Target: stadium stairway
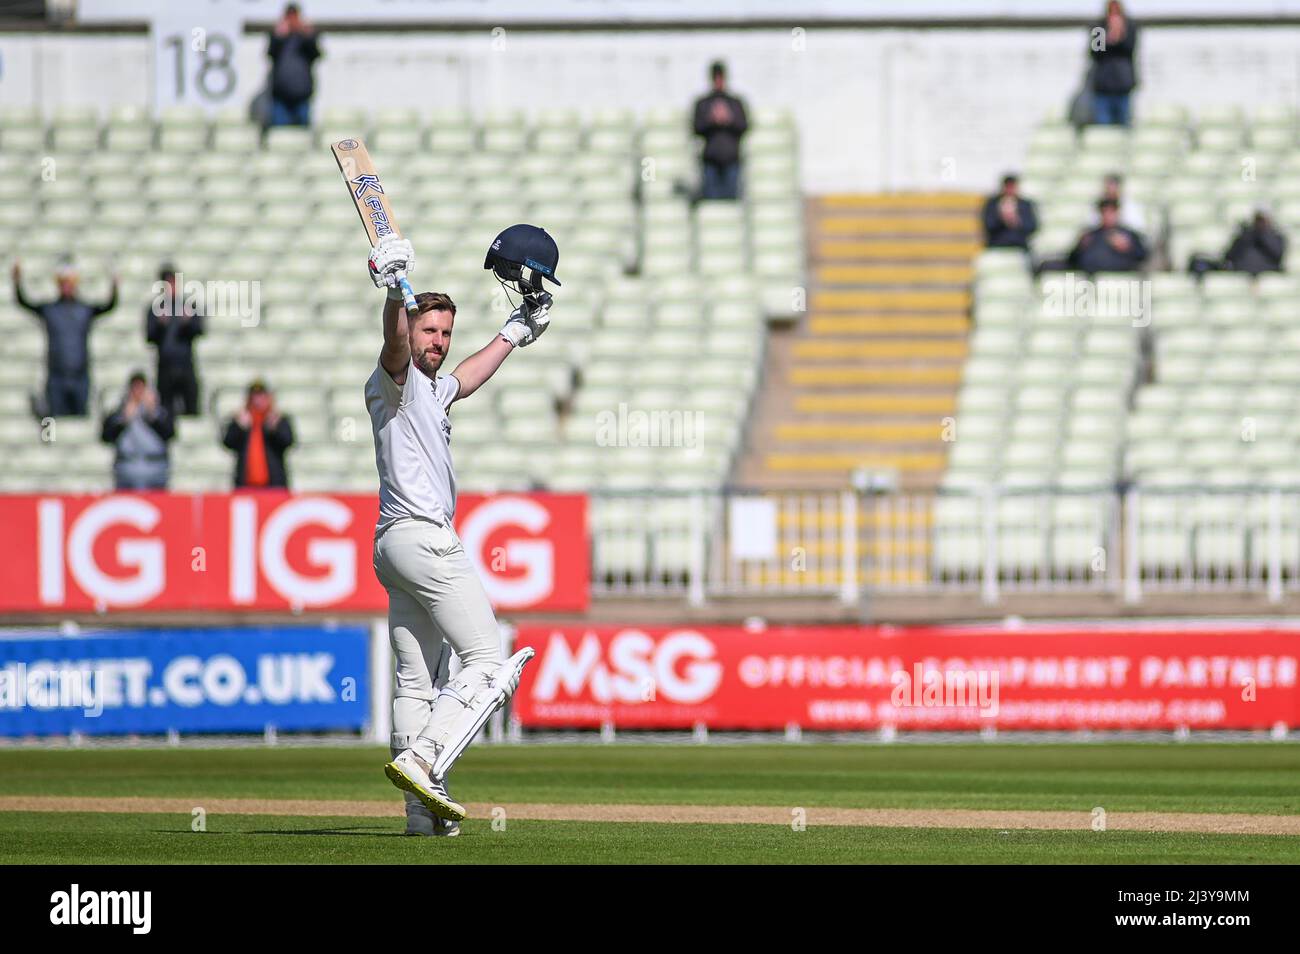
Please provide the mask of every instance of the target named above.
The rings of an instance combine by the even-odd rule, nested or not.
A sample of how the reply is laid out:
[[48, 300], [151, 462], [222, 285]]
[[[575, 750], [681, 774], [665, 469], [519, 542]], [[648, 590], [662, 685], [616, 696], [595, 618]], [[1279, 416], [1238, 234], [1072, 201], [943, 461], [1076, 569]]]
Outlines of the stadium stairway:
[[892, 474], [901, 490], [925, 491], [938, 485], [947, 459], [942, 420], [954, 414], [957, 390], [966, 353], [972, 260], [979, 250], [977, 212], [980, 196], [964, 194], [832, 195], [809, 199], [806, 210], [809, 256], [808, 308], [798, 323], [771, 333], [764, 384], [751, 416], [746, 450], [739, 461], [735, 481], [742, 486], [777, 489], [844, 489], [856, 468]]

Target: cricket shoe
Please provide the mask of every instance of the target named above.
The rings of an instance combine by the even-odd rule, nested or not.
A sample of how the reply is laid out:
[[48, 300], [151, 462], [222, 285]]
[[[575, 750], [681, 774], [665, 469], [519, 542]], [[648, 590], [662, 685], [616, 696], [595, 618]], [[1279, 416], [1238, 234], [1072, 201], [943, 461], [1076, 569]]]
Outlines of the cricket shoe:
[[420, 806], [414, 811], [408, 810], [405, 835], [410, 836], [439, 837], [457, 837], [460, 833], [459, 823], [436, 817]]
[[431, 777], [429, 764], [409, 748], [385, 765], [385, 773], [397, 788], [414, 794], [432, 813], [440, 818], [455, 822], [463, 820], [467, 814], [464, 807], [450, 798], [444, 783]]

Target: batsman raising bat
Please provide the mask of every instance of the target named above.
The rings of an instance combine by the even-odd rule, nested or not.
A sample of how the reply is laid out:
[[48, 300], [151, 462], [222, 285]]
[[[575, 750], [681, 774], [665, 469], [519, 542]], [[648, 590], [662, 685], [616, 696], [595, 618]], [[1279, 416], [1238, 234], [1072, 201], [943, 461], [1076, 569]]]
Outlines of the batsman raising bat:
[[[448, 414], [453, 403], [470, 397], [489, 379], [512, 351], [532, 343], [548, 328], [551, 297], [542, 287], [543, 276], [556, 285], [557, 245], [543, 229], [521, 223], [504, 230], [493, 243], [484, 262], [508, 291], [517, 291], [523, 298], [492, 342], [460, 362], [450, 374], [438, 374], [450, 349], [456, 306], [445, 293], [424, 292], [414, 296], [414, 310], [406, 310], [402, 286], [416, 259], [411, 243], [394, 234], [382, 238], [369, 254], [369, 271], [376, 286], [389, 289], [383, 312], [384, 343], [377, 367], [364, 388], [375, 441], [380, 506], [372, 564], [389, 597], [389, 633], [396, 664], [391, 761], [384, 768], [391, 782], [407, 794], [407, 833], [454, 835], [466, 812], [447, 792], [447, 772], [492, 714], [510, 698], [533, 651], [527, 647], [503, 661], [497, 622], [486, 594], [452, 525], [456, 496]], [[446, 643], [462, 664], [459, 673], [435, 691]]]

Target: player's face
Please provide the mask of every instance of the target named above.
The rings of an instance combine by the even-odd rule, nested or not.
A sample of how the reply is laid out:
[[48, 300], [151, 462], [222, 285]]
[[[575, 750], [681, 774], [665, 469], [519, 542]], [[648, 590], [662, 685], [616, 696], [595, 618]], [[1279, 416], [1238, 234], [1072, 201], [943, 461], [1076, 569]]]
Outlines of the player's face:
[[445, 359], [449, 349], [454, 318], [451, 312], [439, 310], [422, 313], [417, 318], [409, 320], [409, 344], [415, 366], [429, 377], [433, 377]]

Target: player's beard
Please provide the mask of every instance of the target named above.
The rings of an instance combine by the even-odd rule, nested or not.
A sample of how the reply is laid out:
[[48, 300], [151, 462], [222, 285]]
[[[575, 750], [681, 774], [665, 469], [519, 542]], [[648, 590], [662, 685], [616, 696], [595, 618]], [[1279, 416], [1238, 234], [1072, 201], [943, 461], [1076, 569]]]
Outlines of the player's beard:
[[434, 378], [445, 358], [445, 354], [434, 354], [424, 351], [420, 351], [414, 355], [414, 362], [418, 370], [425, 374], [430, 378]]

